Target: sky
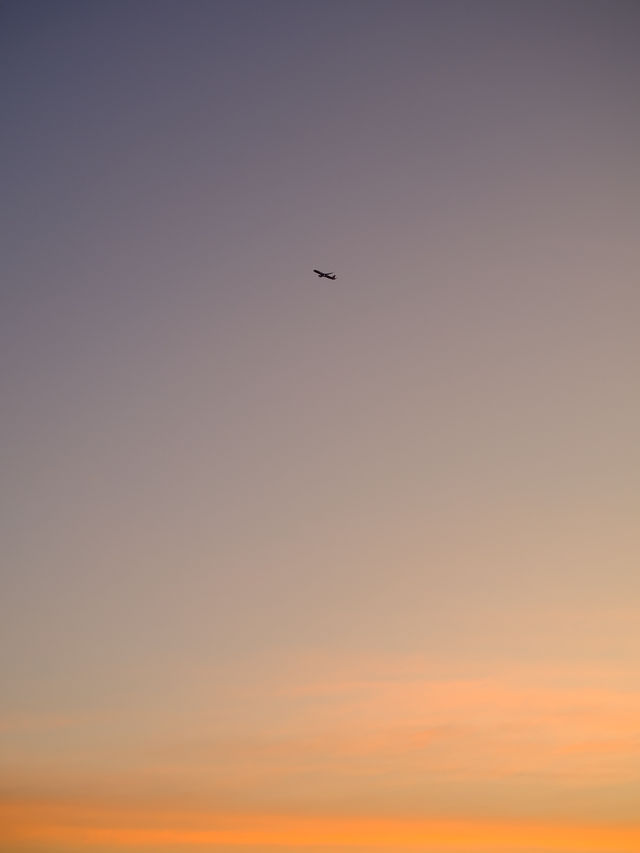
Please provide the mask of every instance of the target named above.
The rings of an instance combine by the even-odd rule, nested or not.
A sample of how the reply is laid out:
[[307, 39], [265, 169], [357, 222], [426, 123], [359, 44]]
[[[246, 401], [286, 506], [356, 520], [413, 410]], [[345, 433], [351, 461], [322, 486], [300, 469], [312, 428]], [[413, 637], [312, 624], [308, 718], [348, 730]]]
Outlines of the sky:
[[[583, 0], [6, 0], [0, 5], [2, 240], [0, 256], [3, 506], [0, 516], [0, 849], [9, 853], [354, 853], [636, 853], [640, 848], [640, 391], [640, 12], [635, 2]], [[336, 272], [337, 280], [316, 279], [313, 268]]]

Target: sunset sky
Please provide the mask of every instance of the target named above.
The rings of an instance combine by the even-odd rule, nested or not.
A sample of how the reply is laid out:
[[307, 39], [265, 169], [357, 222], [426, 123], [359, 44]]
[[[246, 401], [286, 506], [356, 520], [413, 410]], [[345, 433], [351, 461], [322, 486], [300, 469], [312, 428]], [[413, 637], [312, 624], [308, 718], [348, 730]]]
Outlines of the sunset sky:
[[[2, 246], [0, 254], [3, 500], [0, 518], [0, 850], [4, 853], [525, 853], [639, 853], [640, 841], [640, 6], [631, 0], [6, 0], [0, 5]], [[314, 277], [313, 267], [338, 273], [336, 282]]]

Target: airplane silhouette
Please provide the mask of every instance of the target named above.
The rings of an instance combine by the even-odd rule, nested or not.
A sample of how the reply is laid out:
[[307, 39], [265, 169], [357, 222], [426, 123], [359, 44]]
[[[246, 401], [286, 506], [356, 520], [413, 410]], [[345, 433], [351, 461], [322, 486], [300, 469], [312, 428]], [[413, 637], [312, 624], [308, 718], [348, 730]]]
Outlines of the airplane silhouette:
[[326, 278], [332, 280], [336, 280], [336, 274], [334, 273], [328, 273], [322, 272], [318, 269], [314, 269], [313, 272], [314, 272], [321, 278]]

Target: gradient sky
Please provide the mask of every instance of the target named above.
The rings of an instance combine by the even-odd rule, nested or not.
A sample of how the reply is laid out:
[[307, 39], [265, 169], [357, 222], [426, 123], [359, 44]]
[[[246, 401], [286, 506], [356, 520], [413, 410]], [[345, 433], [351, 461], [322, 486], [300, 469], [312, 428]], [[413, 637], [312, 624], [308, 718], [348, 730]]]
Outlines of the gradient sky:
[[[392, 0], [5, 0], [0, 7], [2, 154], [2, 542], [0, 848], [11, 853], [121, 853], [142, 850], [263, 853], [381, 851], [389, 853], [638, 853], [640, 842], [640, 14], [637, 2], [573, 0]], [[316, 280], [312, 267], [337, 271], [337, 281]]]

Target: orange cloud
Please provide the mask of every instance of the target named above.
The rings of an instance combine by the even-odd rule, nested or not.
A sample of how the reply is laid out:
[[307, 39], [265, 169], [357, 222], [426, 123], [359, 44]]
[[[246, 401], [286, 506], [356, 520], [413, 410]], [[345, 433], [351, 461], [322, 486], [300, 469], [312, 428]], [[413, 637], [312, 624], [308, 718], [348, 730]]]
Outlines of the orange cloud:
[[[530, 849], [556, 851], [639, 851], [638, 826], [535, 822], [546, 814], [598, 817], [592, 809], [602, 783], [620, 785], [624, 802], [614, 810], [609, 792], [598, 815], [635, 816], [629, 805], [640, 775], [640, 691], [590, 678], [564, 685], [556, 672], [545, 682], [540, 673], [496, 674], [491, 678], [422, 678], [408, 667], [397, 676], [353, 678], [261, 686], [260, 715], [240, 721], [232, 728], [200, 718], [177, 735], [175, 725], [134, 729], [123, 761], [110, 763], [101, 752], [90, 762], [61, 765], [57, 754], [49, 761], [13, 761], [5, 774], [24, 791], [93, 791], [88, 796], [7, 803], [1, 813], [8, 847], [28, 842], [39, 851], [93, 845], [120, 851], [124, 846], [199, 845], [217, 849], [237, 845], [388, 847], [392, 849], [483, 851]], [[423, 820], [351, 818], [335, 816], [355, 803], [366, 812], [375, 803], [387, 814], [420, 814]], [[570, 812], [557, 795], [569, 787], [591, 789], [571, 798]], [[477, 816], [527, 817], [529, 823], [479, 821]], [[323, 808], [330, 816], [322, 819], [301, 816], [306, 808]], [[432, 817], [459, 813], [475, 820], [443, 822]], [[115, 807], [113, 793], [127, 790], [129, 805]], [[189, 809], [177, 809], [177, 791], [186, 796]], [[232, 814], [233, 803], [242, 803], [247, 814]], [[203, 804], [214, 803], [214, 811], [207, 811]], [[434, 808], [422, 811], [425, 801]]]
[[[381, 762], [386, 762], [390, 773], [398, 780], [451, 776], [463, 780], [497, 779], [526, 774], [585, 785], [605, 779], [622, 781], [637, 778], [640, 767], [640, 743], [637, 723], [640, 718], [640, 691], [586, 685], [569, 687], [495, 678], [444, 680], [379, 678], [356, 681], [301, 683], [290, 686], [285, 695], [291, 726], [282, 732], [271, 726], [248, 737], [219, 735], [201, 738], [196, 749], [175, 747], [172, 757], [180, 767], [211, 765], [214, 756], [218, 774], [247, 783], [290, 777], [305, 771], [337, 780], [360, 775], [364, 786]], [[280, 701], [284, 687], [275, 698]]]
[[492, 853], [498, 849], [516, 853], [534, 848], [542, 853], [557, 853], [614, 849], [620, 853], [636, 853], [640, 847], [640, 824], [619, 825], [509, 821], [453, 820], [288, 815], [284, 814], [253, 814], [147, 810], [138, 811], [102, 803], [47, 801], [33, 802], [15, 801], [0, 807], [4, 829], [0, 839], [7, 844], [30, 843], [37, 848], [55, 844], [83, 850], [105, 847], [157, 847], [165, 845], [209, 847], [253, 845], [258, 848], [276, 845], [286, 848], [337, 846], [348, 849], [377, 848], [398, 851], [419, 849], [425, 853], [447, 850], [463, 853]]

